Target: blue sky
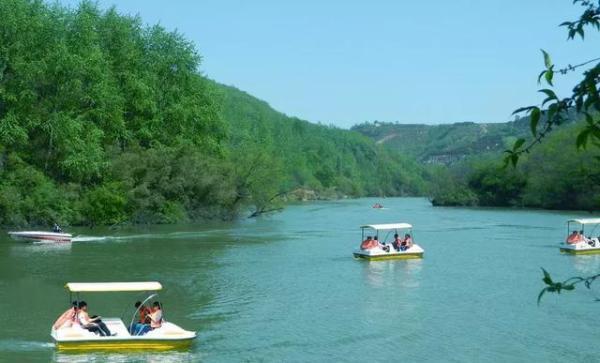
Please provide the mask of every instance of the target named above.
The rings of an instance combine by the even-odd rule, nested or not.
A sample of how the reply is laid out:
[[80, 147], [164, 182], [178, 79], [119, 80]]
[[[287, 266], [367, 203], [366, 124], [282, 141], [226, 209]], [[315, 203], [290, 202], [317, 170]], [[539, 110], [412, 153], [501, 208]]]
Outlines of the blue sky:
[[[150, 0], [99, 0], [101, 7], [116, 6], [121, 13], [140, 15], [145, 23], [158, 23], [171, 30], [178, 30], [195, 43], [203, 59], [201, 70], [209, 77], [223, 83], [235, 86], [267, 102], [279, 111], [311, 121], [346, 127], [365, 121], [397, 121], [402, 123], [501, 122], [512, 119], [511, 114], [514, 108], [539, 102], [537, 75], [542, 68], [541, 48], [548, 51], [557, 65], [574, 64], [600, 56], [597, 35], [584, 41], [566, 41], [566, 30], [557, 26], [563, 21], [575, 18], [581, 10], [569, 0], [480, 0], [382, 1], [305, 0], [301, 1], [263, 0], [248, 1], [234, 0], [168, 1]], [[566, 95], [577, 79], [577, 73], [556, 80], [558, 92]], [[75, 5], [79, 1], [61, 0], [64, 5]]]

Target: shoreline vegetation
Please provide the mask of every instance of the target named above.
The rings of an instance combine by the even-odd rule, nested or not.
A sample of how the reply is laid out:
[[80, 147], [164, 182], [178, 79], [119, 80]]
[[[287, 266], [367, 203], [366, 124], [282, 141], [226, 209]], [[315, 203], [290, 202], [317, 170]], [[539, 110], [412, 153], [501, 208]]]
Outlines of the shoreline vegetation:
[[314, 124], [276, 112], [268, 104], [232, 87], [221, 85], [202, 76], [201, 57], [191, 42], [178, 33], [168, 31], [158, 25], [145, 25], [139, 17], [121, 15], [113, 8], [102, 10], [94, 2], [84, 1], [73, 9], [43, 1], [7, 0], [0, 2], [0, 105], [0, 225], [20, 226], [29, 225], [117, 225], [123, 223], [176, 223], [216, 218], [228, 220], [238, 216], [255, 215], [282, 207], [284, 195], [299, 188], [315, 191], [318, 196], [330, 193], [355, 197], [374, 195], [423, 195], [426, 189], [422, 170], [416, 161], [376, 144], [362, 134], [330, 126]]
[[[209, 80], [201, 73], [201, 56], [190, 41], [178, 32], [168, 31], [158, 25], [145, 25], [141, 18], [119, 14], [114, 7], [103, 11], [94, 2], [84, 1], [72, 9], [56, 3], [28, 0], [8, 0], [0, 2], [0, 126], [0, 226], [48, 225], [101, 225], [177, 223], [254, 216], [280, 209], [289, 201], [386, 196], [429, 196], [435, 205], [527, 206], [560, 209], [597, 209], [600, 204], [600, 180], [597, 153], [578, 153], [558, 131], [513, 170], [500, 168], [501, 151], [476, 148], [487, 143], [489, 135], [463, 135], [458, 123], [456, 134], [449, 130], [417, 137], [402, 137], [402, 133], [380, 135], [373, 131], [382, 125], [360, 124], [350, 130], [309, 122], [277, 112], [266, 103], [238, 89]], [[470, 155], [440, 154], [425, 160], [410, 151], [417, 146], [442, 150], [455, 142], [472, 151]], [[520, 134], [518, 123], [500, 131], [502, 143], [510, 143]], [[483, 123], [488, 133], [495, 127]], [[480, 128], [465, 122], [469, 130]]]

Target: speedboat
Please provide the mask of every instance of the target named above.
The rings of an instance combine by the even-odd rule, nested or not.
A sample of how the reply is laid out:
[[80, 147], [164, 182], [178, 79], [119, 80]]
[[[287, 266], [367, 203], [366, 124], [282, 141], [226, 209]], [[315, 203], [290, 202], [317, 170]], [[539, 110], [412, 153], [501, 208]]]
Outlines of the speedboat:
[[101, 319], [113, 334], [112, 336], [101, 336], [82, 328], [78, 323], [66, 323], [59, 327], [51, 329], [51, 336], [58, 350], [67, 351], [98, 350], [102, 351], [123, 350], [164, 350], [188, 348], [196, 337], [196, 332], [186, 330], [171, 322], [167, 322], [163, 319], [160, 327], [151, 330], [144, 334], [132, 333], [129, 328], [136, 322], [138, 311], [146, 303], [157, 296], [157, 292], [163, 288], [159, 282], [115, 282], [77, 283], [69, 282], [65, 287], [69, 292], [71, 301], [75, 293], [75, 302], [81, 301], [79, 296], [83, 293], [110, 292], [145, 292], [149, 295], [131, 315], [131, 320], [127, 320], [129, 324], [125, 325], [124, 320], [118, 317], [105, 318]]
[[592, 218], [588, 219], [574, 219], [567, 221], [567, 240], [560, 247], [560, 252], [571, 254], [595, 254], [600, 253], [600, 218]]
[[44, 243], [67, 242], [71, 242], [72, 235], [67, 233], [47, 232], [43, 231], [12, 231], [8, 233], [12, 239], [24, 242], [40, 242]]
[[[424, 250], [420, 246], [412, 242], [413, 235], [412, 232], [412, 225], [405, 223], [395, 223], [393, 224], [382, 224], [364, 225], [360, 227], [362, 232], [362, 243], [360, 247], [353, 252], [355, 258], [370, 260], [405, 259], [423, 258]], [[401, 236], [408, 236], [411, 241], [408, 246], [399, 248], [391, 243], [394, 239], [394, 234]], [[368, 236], [366, 240], [365, 237], [370, 230], [376, 238], [372, 240]]]

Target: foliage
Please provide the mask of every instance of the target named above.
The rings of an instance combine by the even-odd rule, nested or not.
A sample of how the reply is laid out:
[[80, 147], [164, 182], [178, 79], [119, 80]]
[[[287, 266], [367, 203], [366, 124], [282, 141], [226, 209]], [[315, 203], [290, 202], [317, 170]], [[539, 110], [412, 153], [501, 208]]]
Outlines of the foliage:
[[[387, 196], [410, 195], [422, 195], [425, 190], [424, 171], [415, 161], [385, 147], [376, 145], [366, 137], [356, 132], [344, 130], [331, 126], [318, 125], [282, 114], [270, 108], [268, 104], [232, 87], [222, 87], [224, 101], [223, 116], [231, 128], [231, 137], [230, 144], [233, 151], [235, 168], [241, 171], [240, 175], [248, 174], [243, 170], [250, 168], [255, 171], [254, 184], [258, 182], [271, 190], [258, 199], [270, 198], [274, 195], [289, 192], [297, 188], [306, 188], [322, 193], [334, 189], [338, 195], [360, 196], [369, 195]], [[277, 186], [271, 184], [277, 179], [281, 180]]]
[[[529, 114], [532, 139], [528, 143], [525, 138], [518, 139], [510, 150], [506, 150], [507, 155], [504, 163], [510, 163], [515, 167], [521, 155], [530, 152], [534, 146], [539, 143], [555, 128], [564, 123], [572, 109], [584, 116], [585, 126], [577, 132], [575, 143], [578, 148], [585, 148], [590, 143], [600, 148], [600, 95], [598, 87], [600, 80], [600, 67], [599, 58], [582, 63], [574, 66], [570, 65], [558, 70], [553, 63], [550, 56], [546, 51], [542, 50], [545, 69], [539, 74], [538, 82], [544, 81], [550, 88], [543, 88], [538, 91], [546, 96], [541, 104], [519, 108], [514, 113], [518, 114], [523, 113]], [[568, 28], [568, 39], [573, 39], [579, 35], [583, 41], [586, 28], [592, 27], [600, 31], [600, 2], [588, 0], [573, 0], [585, 8], [578, 20], [565, 22], [560, 25]], [[594, 62], [596, 64], [583, 73], [583, 79], [574, 87], [570, 96], [560, 98], [553, 89], [553, 79], [556, 74], [565, 74]]]
[[[522, 206], [552, 209], [566, 209], [597, 210], [600, 205], [600, 150], [589, 150], [585, 153], [578, 152], [576, 148], [567, 146], [573, 134], [585, 125], [581, 122], [565, 127], [547, 137], [546, 142], [533, 150], [514, 168], [504, 168], [497, 160], [497, 154], [476, 158], [472, 157], [454, 165], [448, 171], [441, 175], [432, 174], [433, 184], [439, 183], [440, 187], [430, 192], [437, 205], [475, 205], [498, 206]], [[465, 196], [475, 195], [475, 201]]]
[[355, 132], [310, 123], [286, 116], [271, 109], [267, 104], [233, 88], [220, 85], [205, 78], [200, 72], [200, 57], [192, 43], [176, 32], [170, 32], [157, 25], [145, 26], [139, 17], [119, 15], [114, 9], [100, 10], [94, 2], [84, 1], [73, 9], [33, 0], [2, 0], [0, 4], [0, 192], [0, 224], [11, 225], [65, 223], [69, 224], [170, 223], [207, 218], [232, 218], [246, 207], [265, 211], [281, 205], [284, 193], [300, 187], [341, 195], [401, 195], [423, 193], [422, 168], [398, 154], [376, 146], [373, 142]]
[[549, 272], [542, 268], [543, 276], [542, 280], [546, 286], [542, 289], [538, 295], [537, 302], [539, 306], [541, 300], [545, 293], [555, 293], [559, 294], [563, 291], [572, 291], [576, 289], [576, 285], [583, 283], [587, 289], [591, 289], [591, 285], [598, 279], [600, 278], [600, 274], [597, 274], [585, 277], [575, 276], [561, 282], [557, 282], [553, 280]]
[[443, 164], [450, 165], [472, 156], [476, 156], [485, 153], [494, 153], [503, 151], [509, 143], [513, 143], [516, 138], [524, 137], [528, 132], [528, 121], [525, 117], [511, 122], [503, 123], [483, 123], [465, 122], [449, 124], [432, 125], [412, 124], [404, 124], [385, 122], [366, 122], [355, 126], [351, 129], [361, 133], [379, 143], [390, 147], [406, 155], [410, 155], [427, 164]]

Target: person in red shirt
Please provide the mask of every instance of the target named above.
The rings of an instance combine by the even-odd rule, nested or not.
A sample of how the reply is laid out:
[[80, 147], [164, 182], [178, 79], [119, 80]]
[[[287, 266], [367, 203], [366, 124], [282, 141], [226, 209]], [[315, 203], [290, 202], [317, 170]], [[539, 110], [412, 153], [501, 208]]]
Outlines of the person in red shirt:
[[367, 239], [362, 242], [360, 248], [363, 250], [365, 250], [373, 248], [373, 240], [371, 236], [367, 236]]
[[141, 332], [145, 330], [146, 326], [151, 323], [150, 315], [152, 314], [152, 310], [147, 306], [143, 305], [141, 301], [137, 301], [134, 306], [138, 312], [139, 316], [138, 322], [133, 324], [130, 328], [130, 333], [133, 335], [141, 335]]

